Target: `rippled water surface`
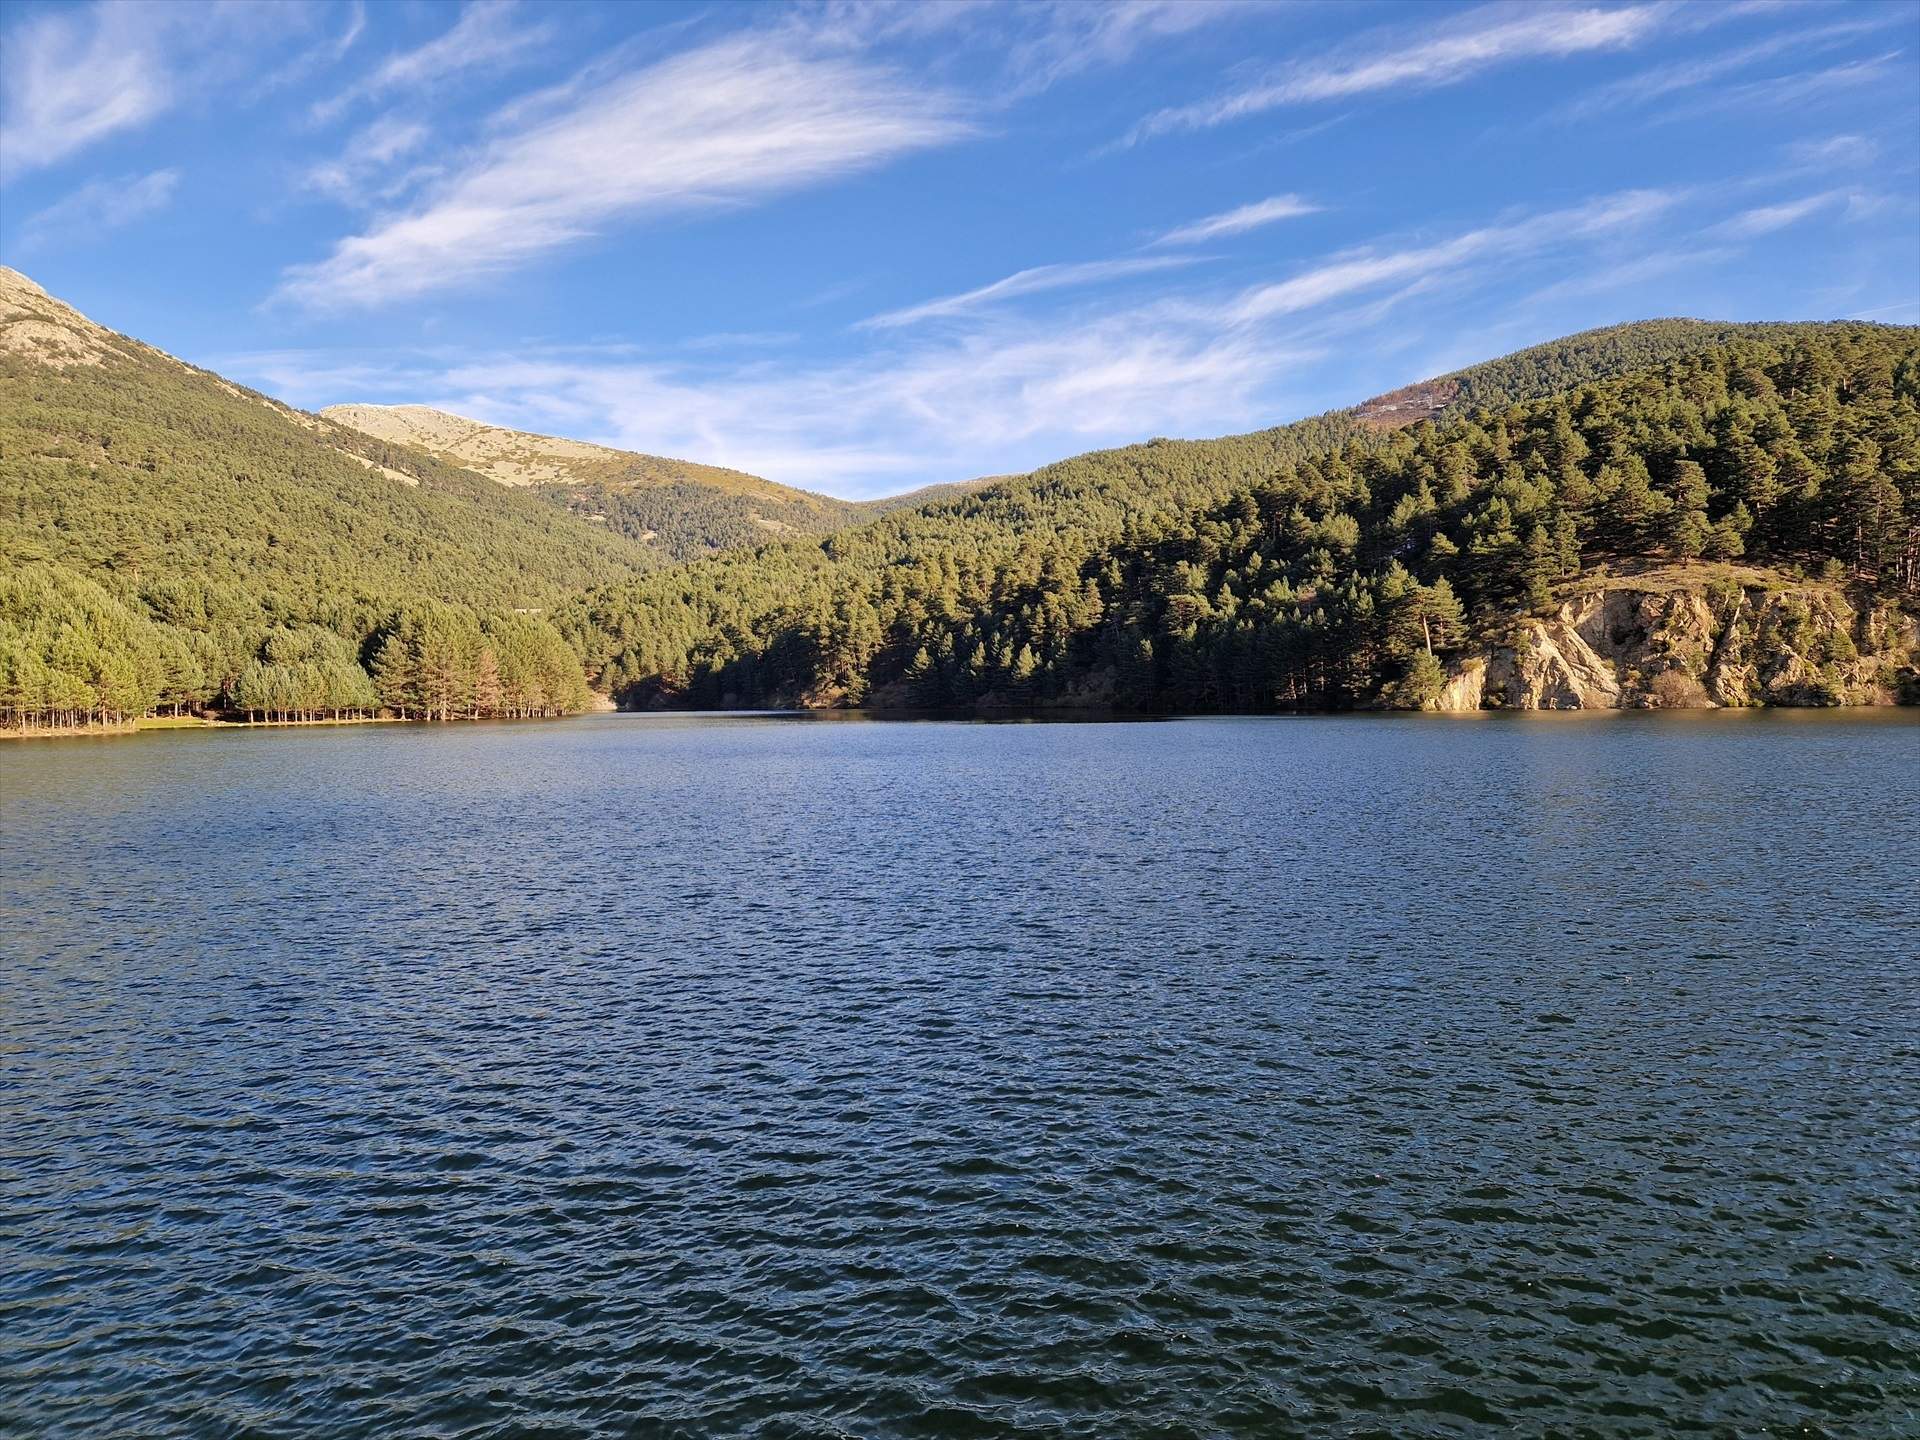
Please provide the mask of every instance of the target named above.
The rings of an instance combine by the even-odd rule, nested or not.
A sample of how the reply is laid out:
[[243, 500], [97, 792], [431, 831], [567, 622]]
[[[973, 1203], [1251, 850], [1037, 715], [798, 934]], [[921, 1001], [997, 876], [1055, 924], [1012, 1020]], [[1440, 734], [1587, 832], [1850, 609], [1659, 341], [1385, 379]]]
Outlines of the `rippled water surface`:
[[1353, 719], [1028, 726], [615, 717], [549, 725], [195, 734], [0, 747], [0, 1433], [60, 1436], [1712, 1436], [1920, 1434], [1920, 822], [1920, 731], [1909, 714]]

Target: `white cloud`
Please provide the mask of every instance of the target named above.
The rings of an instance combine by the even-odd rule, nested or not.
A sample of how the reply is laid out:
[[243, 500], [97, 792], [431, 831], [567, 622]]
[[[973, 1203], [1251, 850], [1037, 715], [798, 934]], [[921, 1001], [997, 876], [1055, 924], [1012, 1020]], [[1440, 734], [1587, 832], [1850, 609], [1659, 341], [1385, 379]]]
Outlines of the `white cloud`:
[[352, 0], [349, 11], [348, 23], [333, 47], [333, 58], [342, 58], [357, 41], [365, 29], [366, 21], [365, 0]]
[[238, 97], [243, 104], [254, 103], [304, 81], [343, 60], [365, 31], [367, 22], [365, 0], [353, 0], [347, 11], [345, 24], [334, 38], [315, 43], [286, 63], [261, 75]]
[[733, 205], [852, 173], [968, 133], [948, 96], [858, 59], [809, 54], [786, 36], [746, 34], [686, 52], [587, 90], [528, 125], [504, 134], [407, 212], [386, 217], [365, 232], [339, 242], [330, 258], [287, 271], [279, 295], [316, 307], [370, 306], [467, 285], [591, 237], [609, 223]]
[[1204, 218], [1168, 232], [1152, 243], [1161, 246], [1173, 246], [1199, 243], [1244, 232], [1283, 220], [1321, 212], [1321, 207], [1308, 202], [1296, 195], [1281, 195]]
[[[1004, 306], [951, 311], [952, 325], [877, 328], [848, 359], [814, 361], [744, 345], [721, 351], [636, 352], [630, 344], [475, 354], [451, 351], [345, 366], [322, 355], [239, 357], [219, 364], [300, 404], [416, 401], [518, 428], [576, 436], [639, 451], [707, 460], [841, 495], [867, 495], [976, 474], [1014, 472], [1091, 447], [1163, 434], [1216, 435], [1274, 423], [1368, 392], [1340, 366], [1380, 381], [1413, 378], [1379, 371], [1395, 345], [1429, 334], [1442, 307], [1625, 265], [1650, 222], [1683, 199], [1668, 192], [1628, 192], [1467, 230], [1427, 243], [1336, 254], [1272, 283], [1234, 291], [1106, 295], [1060, 315]], [[1701, 250], [1697, 235], [1661, 225], [1665, 242]], [[1650, 279], [1668, 267], [1648, 260], [1637, 273]]]
[[850, 49], [867, 49], [899, 42], [937, 45], [949, 61], [960, 52], [984, 52], [1002, 67], [1005, 76], [1003, 99], [1030, 95], [1083, 72], [1125, 65], [1141, 51], [1241, 15], [1275, 13], [1260, 0], [829, 0], [788, 18], [788, 24], [818, 43]]
[[1143, 47], [1180, 36], [1249, 10], [1244, 0], [1110, 0], [1106, 3], [1088, 3], [1084, 0], [1056, 0], [1053, 4], [1016, 6], [1010, 13], [1013, 19], [1033, 22], [1033, 30], [1015, 39], [1010, 51], [1010, 65], [1028, 89], [1042, 89], [1083, 70], [1126, 64]]
[[1409, 42], [1393, 45], [1376, 38], [1359, 51], [1294, 63], [1248, 86], [1206, 102], [1160, 110], [1144, 119], [1126, 138], [1126, 144], [1171, 132], [1209, 128], [1284, 106], [1337, 99], [1384, 90], [1427, 89], [1458, 83], [1482, 71], [1523, 60], [1560, 58], [1586, 52], [1629, 47], [1650, 35], [1662, 22], [1662, 6], [1637, 5], [1614, 8], [1514, 7], [1488, 6]]
[[932, 319], [962, 317], [996, 302], [1045, 291], [1098, 284], [1112, 279], [1195, 264], [1198, 256], [1128, 258], [1070, 264], [1054, 264], [1029, 268], [977, 289], [886, 312], [860, 322], [860, 328], [879, 329], [896, 328]]
[[1842, 167], [1861, 167], [1873, 163], [1879, 156], [1880, 146], [1868, 137], [1852, 134], [1838, 134], [1824, 139], [1793, 142], [1786, 147], [1787, 158], [1796, 164], [1810, 168], [1823, 169]]
[[1784, 203], [1749, 209], [1713, 227], [1710, 233], [1734, 239], [1756, 238], [1789, 227], [1826, 209], [1846, 205], [1852, 196], [1846, 190], [1831, 190]]
[[8, 173], [49, 165], [112, 134], [150, 121], [172, 104], [172, 76], [154, 15], [144, 7], [99, 4], [80, 10], [50, 12], [16, 26], [6, 34], [4, 121], [0, 121], [0, 156]]
[[1894, 63], [1903, 58], [1904, 51], [1889, 52], [1816, 70], [1803, 71], [1722, 87], [1657, 117], [1659, 123], [1698, 118], [1713, 113], [1749, 108], [1782, 110], [1813, 107], [1837, 95], [1846, 96], [1875, 85], [1890, 76], [1910, 76], [1911, 66], [1896, 68]]
[[1168, 326], [1154, 310], [1116, 312], [1078, 325], [1037, 327], [1015, 321], [962, 337], [921, 343], [843, 364], [806, 368], [763, 362], [710, 370], [636, 360], [622, 353], [422, 357], [397, 364], [340, 366], [306, 355], [235, 357], [223, 362], [304, 404], [373, 397], [414, 400], [515, 428], [581, 437], [632, 450], [694, 458], [844, 495], [887, 493], [929, 480], [1017, 468], [1115, 438], [1251, 424], [1276, 373], [1310, 358], [1301, 348]]
[[260, 46], [307, 26], [314, 12], [302, 3], [267, 4], [246, 0], [207, 6], [97, 2], [91, 5], [42, 13], [7, 29], [0, 53], [0, 172], [9, 176], [57, 163], [109, 137], [146, 125], [175, 106], [185, 94], [204, 94], [206, 86], [257, 62]]
[[1910, 300], [1857, 312], [1847, 317], [1851, 319], [1874, 319], [1906, 313], [1920, 312], [1920, 300]]
[[165, 169], [142, 176], [133, 175], [91, 182], [22, 222], [18, 241], [23, 252], [41, 250], [53, 245], [75, 245], [131, 223], [170, 205], [180, 177], [177, 170]]
[[[502, 67], [525, 60], [551, 37], [554, 27], [545, 23], [521, 24], [518, 0], [471, 0], [448, 31], [414, 49], [394, 54], [345, 91], [316, 103], [312, 108], [313, 120], [323, 124], [334, 120], [359, 101], [403, 91], [414, 96], [446, 80], [472, 72]], [[350, 29], [346, 44], [359, 35], [358, 27]]]
[[397, 162], [418, 151], [429, 139], [428, 127], [420, 121], [389, 115], [374, 121], [353, 136], [338, 158], [311, 166], [301, 178], [302, 187], [351, 204], [364, 204], [374, 199], [389, 197], [392, 186], [381, 179]]
[[1860, 20], [1785, 32], [1735, 50], [1661, 65], [1600, 87], [1563, 108], [1558, 117], [1569, 120], [1586, 119], [1613, 109], [1642, 105], [1679, 92], [1698, 88], [1783, 53], [1804, 57], [1832, 47], [1858, 35], [1886, 27], [1892, 16], [1870, 17]]
[[1606, 294], [1666, 278], [1680, 272], [1724, 264], [1737, 258], [1740, 253], [1737, 247], [1709, 247], [1690, 244], [1677, 250], [1639, 256], [1616, 265], [1580, 272], [1531, 292], [1517, 308], [1522, 311], [1571, 298]]
[[1429, 283], [1477, 261], [1504, 261], [1574, 241], [1588, 241], [1649, 220], [1676, 204], [1680, 196], [1670, 191], [1646, 190], [1625, 192], [1578, 206], [1467, 232], [1444, 241], [1393, 251], [1364, 250], [1334, 258], [1281, 282], [1257, 286], [1241, 294], [1230, 309], [1238, 323], [1263, 322], [1397, 283]]

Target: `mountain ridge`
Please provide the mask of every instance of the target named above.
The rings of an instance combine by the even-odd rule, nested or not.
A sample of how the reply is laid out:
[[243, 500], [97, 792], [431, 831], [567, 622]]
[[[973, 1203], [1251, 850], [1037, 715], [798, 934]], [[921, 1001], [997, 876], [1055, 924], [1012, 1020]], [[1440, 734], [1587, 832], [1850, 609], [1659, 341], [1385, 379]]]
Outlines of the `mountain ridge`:
[[900, 494], [854, 501], [790, 486], [732, 468], [496, 425], [426, 405], [348, 403], [325, 407], [317, 414], [375, 437], [412, 446], [506, 485], [524, 488], [589, 520], [661, 549], [670, 559], [685, 560], [718, 550], [745, 548], [795, 536], [823, 536], [898, 510], [914, 508], [988, 485], [1003, 477], [930, 484]]

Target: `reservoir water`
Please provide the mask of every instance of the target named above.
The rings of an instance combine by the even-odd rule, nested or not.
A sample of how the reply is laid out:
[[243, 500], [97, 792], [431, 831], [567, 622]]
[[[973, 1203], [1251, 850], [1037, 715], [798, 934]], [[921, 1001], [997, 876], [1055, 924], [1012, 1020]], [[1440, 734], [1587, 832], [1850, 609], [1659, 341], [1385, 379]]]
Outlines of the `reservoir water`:
[[1033, 726], [621, 715], [549, 724], [169, 734], [0, 746], [0, 1433], [27, 1436], [1267, 1437], [1912, 1435], [1920, 1432], [1920, 725], [1912, 713], [1302, 718]]

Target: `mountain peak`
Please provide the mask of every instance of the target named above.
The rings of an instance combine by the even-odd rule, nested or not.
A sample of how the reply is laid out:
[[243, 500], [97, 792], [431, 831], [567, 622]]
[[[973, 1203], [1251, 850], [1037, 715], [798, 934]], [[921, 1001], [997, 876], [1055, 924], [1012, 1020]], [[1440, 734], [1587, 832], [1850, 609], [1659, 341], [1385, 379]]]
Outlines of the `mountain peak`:
[[118, 337], [46, 291], [22, 272], [0, 265], [0, 353], [13, 354], [56, 368], [100, 364], [115, 347]]

